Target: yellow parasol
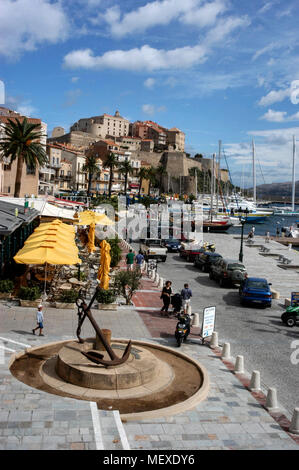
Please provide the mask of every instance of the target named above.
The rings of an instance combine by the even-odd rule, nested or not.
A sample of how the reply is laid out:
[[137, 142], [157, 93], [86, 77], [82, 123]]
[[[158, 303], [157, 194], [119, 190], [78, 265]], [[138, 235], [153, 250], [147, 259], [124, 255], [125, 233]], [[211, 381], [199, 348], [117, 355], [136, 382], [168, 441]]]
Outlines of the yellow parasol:
[[50, 241], [45, 241], [38, 245], [25, 245], [14, 257], [15, 262], [21, 264], [37, 264], [70, 265], [74, 265], [82, 262], [78, 255], [78, 251], [77, 247], [72, 245], [68, 246], [68, 250], [65, 249], [65, 245], [61, 245], [57, 242]]
[[87, 245], [88, 251], [89, 253], [93, 253], [95, 250], [95, 243], [94, 245], [95, 237], [95, 224], [93, 221], [90, 225], [88, 236], [88, 241]]
[[111, 247], [109, 243], [105, 240], [104, 239], [101, 243], [101, 263], [98, 271], [98, 275], [97, 277], [100, 282], [100, 287], [105, 290], [109, 290], [109, 282], [110, 278], [109, 275], [111, 259], [110, 253]]
[[99, 214], [92, 211], [84, 211], [79, 214], [79, 221], [75, 223], [79, 225], [89, 225], [92, 223], [103, 225], [111, 225], [115, 223], [104, 214]]

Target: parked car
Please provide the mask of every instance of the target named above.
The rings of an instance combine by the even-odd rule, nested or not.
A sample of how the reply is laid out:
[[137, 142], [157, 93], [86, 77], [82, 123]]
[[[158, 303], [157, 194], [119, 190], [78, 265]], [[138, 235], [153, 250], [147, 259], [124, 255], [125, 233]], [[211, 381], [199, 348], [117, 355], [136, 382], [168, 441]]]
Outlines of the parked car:
[[165, 262], [167, 258], [167, 250], [163, 245], [162, 247], [161, 240], [159, 239], [140, 239], [140, 252], [144, 255], [145, 261], [147, 261], [151, 259], [161, 260], [161, 261]]
[[178, 252], [181, 246], [181, 244], [180, 240], [174, 238], [170, 238], [166, 240], [162, 240], [162, 244], [167, 248], [168, 252]]
[[247, 278], [247, 272], [245, 266], [237, 260], [221, 258], [211, 265], [209, 277], [212, 279], [218, 280], [221, 287], [223, 287], [229, 284], [239, 284]]
[[210, 270], [211, 265], [215, 263], [217, 261], [223, 257], [220, 254], [208, 251], [206, 251], [195, 256], [194, 265], [200, 269], [204, 272], [209, 272]]
[[292, 327], [296, 325], [296, 324], [299, 325], [299, 306], [297, 305], [294, 305], [287, 307], [285, 312], [281, 315], [281, 319], [287, 326]]
[[271, 307], [272, 303], [272, 295], [270, 287], [272, 284], [267, 281], [266, 279], [262, 278], [257, 278], [249, 277], [245, 281], [241, 283], [239, 290], [240, 300], [242, 305], [257, 303], [265, 306], [266, 307]]
[[184, 258], [188, 261], [190, 261], [194, 262], [196, 255], [197, 255], [204, 252], [205, 250], [204, 248], [199, 245], [193, 245], [193, 246], [188, 243], [186, 243], [182, 242], [181, 247], [179, 251], [180, 255], [180, 257]]

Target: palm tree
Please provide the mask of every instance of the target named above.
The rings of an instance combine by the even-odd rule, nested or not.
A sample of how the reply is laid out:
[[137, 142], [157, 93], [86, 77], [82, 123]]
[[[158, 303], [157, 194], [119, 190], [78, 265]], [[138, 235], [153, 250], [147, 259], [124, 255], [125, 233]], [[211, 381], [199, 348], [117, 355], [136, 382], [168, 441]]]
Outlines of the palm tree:
[[143, 179], [147, 179], [147, 168], [143, 167], [139, 170], [138, 174], [139, 180], [139, 185], [138, 196], [140, 196], [140, 195], [142, 184]]
[[108, 196], [110, 199], [111, 195], [111, 190], [113, 178], [113, 172], [114, 168], [118, 166], [118, 161], [116, 156], [111, 151], [108, 156], [106, 162], [105, 160], [104, 166], [105, 168], [109, 168], [110, 172], [109, 183], [108, 192]]
[[36, 168], [37, 165], [43, 165], [49, 161], [45, 150], [43, 146], [40, 142], [41, 138], [46, 137], [45, 135], [41, 133], [41, 128], [40, 124], [29, 123], [26, 117], [21, 122], [18, 118], [14, 121], [9, 118], [4, 130], [5, 135], [0, 142], [0, 153], [2, 153], [1, 158], [8, 159], [10, 164], [17, 159], [17, 167], [15, 184], [14, 197], [20, 197], [21, 184], [22, 178], [22, 171], [24, 162], [31, 171]]
[[151, 186], [155, 184], [157, 182], [156, 177], [157, 173], [157, 169], [153, 167], [149, 167], [147, 171], [147, 175], [146, 179], [150, 180], [149, 181], [148, 195], [150, 196], [151, 188]]
[[134, 169], [131, 164], [127, 159], [126, 161], [122, 162], [119, 169], [120, 174], [123, 174], [125, 177], [125, 184], [124, 191], [126, 194], [127, 190], [128, 175], [132, 175], [134, 170]]
[[92, 180], [94, 176], [98, 176], [100, 174], [100, 170], [99, 165], [97, 162], [98, 158], [92, 149], [91, 149], [87, 151], [86, 156], [85, 164], [82, 167], [82, 171], [87, 172], [88, 172], [88, 181], [87, 196], [91, 196], [90, 195]]

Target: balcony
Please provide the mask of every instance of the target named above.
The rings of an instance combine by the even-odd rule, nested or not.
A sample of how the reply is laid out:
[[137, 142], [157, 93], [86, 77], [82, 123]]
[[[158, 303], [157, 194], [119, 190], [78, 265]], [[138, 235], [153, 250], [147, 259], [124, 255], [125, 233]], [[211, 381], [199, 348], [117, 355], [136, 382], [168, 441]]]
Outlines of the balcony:
[[49, 167], [45, 167], [45, 166], [43, 167], [39, 167], [39, 173], [42, 174], [55, 175], [55, 170]]

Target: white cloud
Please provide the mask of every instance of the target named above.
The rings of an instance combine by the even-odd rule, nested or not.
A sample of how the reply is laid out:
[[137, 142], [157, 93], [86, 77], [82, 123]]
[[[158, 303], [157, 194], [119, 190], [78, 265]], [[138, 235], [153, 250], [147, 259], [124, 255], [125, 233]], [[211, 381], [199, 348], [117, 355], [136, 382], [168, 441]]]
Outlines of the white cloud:
[[275, 43], [271, 43], [263, 48], [256, 51], [252, 58], [252, 61], [254, 61], [261, 56], [268, 52], [270, 52], [277, 47], [279, 47], [279, 44]]
[[153, 115], [155, 112], [155, 107], [152, 105], [148, 104], [144, 104], [142, 107], [142, 112], [149, 115]]
[[47, 0], [1, 0], [0, 17], [0, 54], [10, 57], [14, 57], [25, 51], [35, 50], [37, 46], [43, 43], [56, 43], [66, 38], [69, 30], [69, 24], [66, 16], [59, 2], [51, 3]]
[[154, 105], [148, 104], [144, 104], [142, 107], [142, 112], [149, 115], [152, 115], [156, 113], [164, 112], [167, 110], [165, 106], [155, 107]]
[[266, 120], [270, 122], [282, 122], [299, 121], [299, 112], [296, 113], [290, 116], [287, 116], [287, 112], [283, 111], [275, 111], [271, 109], [269, 109], [260, 119]]
[[30, 103], [32, 102], [28, 100], [23, 102], [16, 107], [16, 111], [22, 115], [24, 116], [31, 117], [35, 114], [37, 113], [37, 109]]
[[214, 28], [211, 29], [206, 36], [205, 43], [206, 46], [211, 46], [217, 43], [221, 42], [233, 31], [238, 28], [246, 27], [250, 25], [250, 19], [246, 15], [242, 17], [229, 17], [220, 19]]
[[71, 80], [72, 83], [76, 83], [79, 79], [79, 77], [72, 77]]
[[185, 24], [196, 25], [194, 26], [202, 27], [209, 26], [215, 23], [218, 16], [228, 9], [226, 5], [227, 1], [225, 0], [216, 0], [212, 2], [207, 3], [200, 7], [195, 9], [191, 9], [184, 13], [181, 18], [181, 22]]
[[152, 27], [160, 25], [167, 25], [173, 20], [177, 19], [180, 15], [186, 13], [200, 4], [202, 0], [186, 0], [182, 1], [174, 0], [164, 0], [160, 1], [149, 2], [145, 5], [134, 10], [126, 14], [121, 18], [121, 12], [118, 6], [110, 7], [102, 16], [105, 21], [109, 24], [111, 33], [115, 36], [120, 37], [140, 31], [144, 32], [146, 30]]
[[94, 56], [90, 49], [77, 50], [69, 53], [64, 57], [64, 65], [68, 68], [85, 68], [90, 69], [105, 68], [127, 70], [135, 70], [148, 71], [168, 69], [184, 69], [203, 62], [206, 60], [206, 47], [199, 45], [192, 47], [188, 47], [179, 48], [167, 51], [162, 49], [160, 50], [145, 45], [140, 48], [135, 48], [127, 51], [121, 50], [108, 51], [101, 56]]
[[274, 6], [274, 1], [273, 3], [271, 2], [267, 2], [267, 3], [263, 5], [263, 7], [258, 10], [259, 13], [263, 13], [267, 11], [272, 8], [273, 4]]
[[150, 89], [153, 88], [154, 84], [155, 86], [156, 80], [152, 78], [149, 78], [144, 81], [144, 86]]
[[203, 42], [194, 46], [189, 46], [178, 48], [172, 50], [156, 49], [148, 45], [128, 50], [120, 50], [108, 51], [101, 56], [94, 56], [92, 49], [86, 49], [76, 50], [69, 53], [64, 57], [64, 66], [73, 69], [77, 68], [96, 69], [105, 68], [127, 70], [135, 71], [139, 70], [144, 71], [165, 70], [176, 69], [186, 69], [198, 64], [205, 62], [208, 54], [217, 43], [223, 42], [226, 37], [236, 29], [248, 26], [250, 22], [247, 16], [242, 17], [230, 17], [219, 20], [217, 24], [207, 34]]
[[288, 88], [286, 89], [274, 90], [270, 91], [267, 95], [262, 97], [259, 101], [258, 104], [261, 106], [268, 106], [273, 104], [273, 103], [285, 101], [284, 100], [291, 95], [291, 90], [292, 89]]

